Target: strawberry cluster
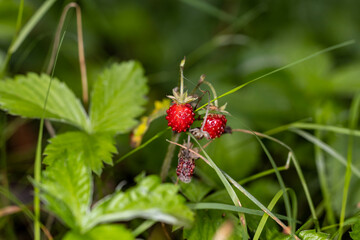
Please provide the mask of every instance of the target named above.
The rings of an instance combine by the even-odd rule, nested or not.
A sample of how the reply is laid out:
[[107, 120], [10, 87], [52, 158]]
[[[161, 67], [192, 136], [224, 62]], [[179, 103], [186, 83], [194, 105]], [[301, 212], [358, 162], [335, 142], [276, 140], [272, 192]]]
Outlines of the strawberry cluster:
[[[224, 110], [225, 106], [220, 108], [217, 107], [217, 101], [215, 101], [215, 105], [209, 105], [203, 122], [200, 128], [191, 128], [191, 127], [195, 120], [195, 114], [191, 103], [198, 99], [184, 92], [183, 79], [183, 70], [185, 62], [185, 58], [180, 65], [180, 89], [176, 88], [173, 89], [173, 94], [167, 97], [173, 100], [172, 104], [166, 112], [166, 119], [168, 122], [168, 126], [171, 127], [174, 132], [179, 133], [188, 131], [197, 138], [200, 139], [204, 137], [208, 139], [212, 139], [219, 138], [225, 131], [227, 120], [225, 115], [221, 114]], [[178, 158], [177, 175], [180, 180], [186, 183], [190, 182], [194, 173], [196, 157], [190, 154], [190, 150], [192, 146], [188, 145], [188, 149], [182, 149], [179, 153]], [[203, 75], [199, 84], [205, 81]], [[208, 113], [210, 109], [212, 113]], [[211, 85], [211, 89], [214, 91]]]

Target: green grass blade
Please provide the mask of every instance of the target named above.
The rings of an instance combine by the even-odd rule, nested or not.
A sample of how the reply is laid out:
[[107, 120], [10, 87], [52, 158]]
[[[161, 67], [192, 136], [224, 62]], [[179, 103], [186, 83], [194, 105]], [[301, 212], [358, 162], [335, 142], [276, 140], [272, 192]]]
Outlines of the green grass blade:
[[[335, 219], [334, 212], [332, 208], [330, 196], [330, 192], [329, 187], [327, 182], [326, 167], [324, 156], [324, 154], [320, 147], [318, 145], [314, 144], [316, 166], [319, 178], [320, 186], [322, 193], [324, 201], [326, 212], [326, 217], [330, 225], [331, 224], [335, 224]], [[321, 132], [317, 130], [315, 133], [316, 137], [320, 140], [321, 134]]]
[[56, 1], [57, 0], [46, 0], [42, 5], [37, 11], [25, 25], [21, 31], [20, 32], [17, 38], [11, 46], [9, 50], [11, 54], [15, 52], [19, 47], [31, 31], [50, 8]]
[[[264, 213], [258, 225], [257, 229], [253, 238], [253, 240], [258, 240], [269, 216], [265, 214]], [[283, 195], [283, 191], [281, 190], [280, 189], [276, 195], [275, 195], [271, 201], [268, 206], [268, 209], [271, 211], [274, 207], [282, 195]], [[292, 194], [291, 194], [294, 208], [293, 206], [294, 211], [293, 213], [294, 219], [296, 219], [297, 203], [297, 201], [296, 196], [294, 191], [291, 191]], [[288, 188], [287, 191], [289, 190]]]
[[292, 214], [291, 207], [288, 194], [287, 194], [285, 185], [280, 173], [277, 168], [276, 164], [267, 148], [256, 134], [254, 132], [254, 135], [257, 140], [263, 149], [263, 150], [267, 156], [272, 166], [272, 167], [275, 171], [275, 175], [276, 175], [281, 188], [284, 194], [284, 198], [285, 208], [289, 219], [288, 221], [291, 228], [293, 232], [295, 228], [295, 223], [291, 220], [292, 218]]
[[115, 165], [116, 164], [140, 150], [145, 147], [152, 142], [161, 136], [167, 131], [172, 128], [169, 127], [159, 132], [151, 138], [142, 144], [138, 147], [134, 149], [127, 153], [117, 160], [115, 161]]
[[[332, 46], [319, 51], [291, 63], [279, 68], [260, 76], [241, 85], [232, 89], [225, 93], [219, 96], [215, 99], [211, 100], [212, 103], [216, 100], [226, 96], [235, 92], [248, 85], [261, 79], [291, 67], [296, 65], [313, 58], [319, 55], [338, 49], [355, 43], [355, 40], [349, 40]], [[207, 103], [196, 109], [198, 110], [197, 111], [203, 108], [207, 105]]]
[[[50, 91], [53, 76], [56, 63], [60, 48], [66, 32], [64, 32], [61, 39], [58, 50], [56, 55], [55, 62], [51, 77], [47, 91], [46, 96], [44, 103], [43, 112], [40, 122], [37, 145], [36, 148], [36, 152], [34, 168], [34, 178], [35, 182], [40, 183], [41, 181], [41, 165], [42, 141], [44, 122], [44, 118], [46, 107], [47, 101]], [[34, 188], [34, 213], [35, 217], [34, 224], [34, 239], [36, 240], [40, 240], [40, 191], [39, 187], [35, 185]]]
[[285, 130], [286, 130], [292, 127], [296, 128], [312, 130], [322, 130], [329, 131], [341, 134], [345, 134], [349, 135], [350, 134], [354, 136], [360, 137], [360, 131], [354, 129], [352, 130], [348, 128], [345, 128], [334, 126], [320, 125], [322, 124], [307, 123], [298, 122], [290, 124], [289, 124]]
[[[341, 239], [343, 231], [345, 217], [347, 200], [351, 177], [352, 171], [351, 172], [352, 166], [351, 168], [353, 156], [353, 145], [354, 139], [352, 133], [351, 135], [350, 133], [348, 142], [347, 163], [345, 177], [344, 187], [343, 192], [342, 206], [341, 209], [339, 225], [339, 239]], [[354, 99], [350, 110], [350, 117], [349, 128], [350, 130], [355, 129], [359, 118], [360, 96], [360, 94], [357, 94]]]
[[[345, 166], [347, 165], [347, 160], [336, 151], [328, 145], [319, 139], [312, 135], [304, 131], [296, 129], [292, 129], [291, 131], [294, 132], [307, 140], [315, 145], [319, 147], [324, 151], [333, 157], [337, 160], [342, 164]], [[355, 175], [360, 178], [360, 170], [354, 166], [352, 163], [351, 165], [351, 169], [354, 174]]]
[[[208, 209], [219, 210], [236, 212], [243, 213], [251, 215], [259, 216], [263, 216], [264, 212], [260, 210], [253, 209], [242, 207], [235, 206], [226, 204], [218, 203], [205, 202], [201, 202], [199, 203], [193, 203], [186, 205], [190, 208], [194, 210], [203, 210]], [[273, 214], [276, 216], [280, 219], [285, 220], [289, 219], [288, 218], [288, 217], [283, 215], [277, 214]], [[301, 223], [295, 219], [293, 220]]]
[[152, 220], [151, 220], [147, 220], [145, 221], [136, 228], [132, 233], [134, 237], [136, 237], [151, 227], [157, 222]]
[[[241, 207], [241, 205], [240, 201], [235, 192], [226, 178], [223, 173], [217, 166], [209, 156], [206, 151], [205, 151], [201, 145], [193, 135], [190, 135], [194, 141], [198, 144], [199, 148], [201, 149], [209, 163], [209, 164], [215, 171], [224, 185], [227, 191], [235, 206], [237, 206]], [[244, 233], [248, 236], [246, 224], [245, 215], [240, 213], [239, 215], [240, 221], [242, 225]]]

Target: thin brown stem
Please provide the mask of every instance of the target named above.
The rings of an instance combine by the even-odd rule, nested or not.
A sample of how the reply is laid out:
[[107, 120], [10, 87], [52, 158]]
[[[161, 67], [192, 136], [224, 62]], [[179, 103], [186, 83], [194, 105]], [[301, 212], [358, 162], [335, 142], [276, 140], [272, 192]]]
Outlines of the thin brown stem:
[[77, 22], [77, 28], [78, 48], [79, 62], [81, 74], [82, 92], [82, 96], [83, 102], [86, 106], [88, 103], [88, 85], [86, 69], [86, 64], [85, 60], [84, 47], [82, 27], [81, 13], [81, 9], [77, 3], [73, 2], [67, 4], [62, 12], [58, 27], [56, 33], [53, 47], [47, 71], [48, 75], [51, 72], [54, 64], [55, 63], [56, 51], [59, 45], [60, 41], [61, 30], [62, 30], [67, 14], [70, 8], [75, 8], [76, 12]]

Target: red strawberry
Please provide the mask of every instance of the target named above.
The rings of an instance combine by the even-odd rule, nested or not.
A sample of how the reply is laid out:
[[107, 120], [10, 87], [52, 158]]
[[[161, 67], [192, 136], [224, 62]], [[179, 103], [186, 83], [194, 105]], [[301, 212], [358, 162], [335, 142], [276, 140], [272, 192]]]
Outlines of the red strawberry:
[[168, 122], [168, 126], [170, 126], [171, 127], [173, 131], [180, 132], [184, 132], [188, 129], [189, 129], [191, 125], [194, 121], [194, 115], [193, 109], [191, 105], [187, 103], [185, 104], [174, 103], [167, 111], [167, 114], [166, 118]]
[[219, 137], [224, 133], [227, 121], [225, 115], [219, 114], [209, 114], [206, 120], [205, 125], [203, 129], [203, 131], [206, 131], [209, 135], [210, 136], [209, 139], [213, 139], [217, 137]]

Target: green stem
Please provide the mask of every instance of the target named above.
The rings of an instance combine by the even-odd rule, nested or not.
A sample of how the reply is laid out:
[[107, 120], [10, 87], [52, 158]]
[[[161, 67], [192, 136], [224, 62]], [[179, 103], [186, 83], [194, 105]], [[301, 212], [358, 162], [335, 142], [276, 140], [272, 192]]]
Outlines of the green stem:
[[55, 62], [52, 72], [43, 107], [42, 118], [41, 116], [39, 131], [38, 136], [38, 140], [37, 144], [35, 161], [34, 168], [34, 179], [36, 183], [34, 187], [34, 213], [35, 217], [34, 222], [34, 239], [36, 240], [40, 240], [40, 190], [38, 186], [36, 185], [41, 182], [41, 162], [42, 144], [42, 140], [44, 124], [45, 113], [48, 99], [51, 87], [53, 77], [56, 63], [61, 45], [64, 38], [66, 32], [64, 32], [62, 36], [60, 44], [56, 55]]
[[183, 69], [184, 71], [185, 60], [186, 60], [184, 56], [184, 59], [181, 61], [180, 66], [180, 96], [182, 101], [183, 99], [182, 100], [184, 89], [184, 83], [183, 85], [184, 80]]
[[211, 90], [213, 94], [214, 100], [215, 98], [214, 104], [217, 108], [218, 107], [218, 103], [216, 91], [215, 89], [210, 82], [206, 81], [203, 81], [203, 83], [207, 84]]
[[[172, 159], [174, 154], [175, 146], [174, 144], [169, 144], [167, 152], [165, 157], [163, 163], [161, 171], [160, 176], [163, 182], [164, 182], [168, 174], [171, 164]], [[177, 143], [179, 139], [180, 134], [177, 133], [173, 133], [171, 140], [172, 141]]]
[[360, 99], [360, 94], [357, 94], [352, 103], [351, 110], [350, 120], [349, 125], [349, 129], [351, 132], [349, 136], [348, 144], [347, 161], [347, 162], [344, 185], [341, 211], [339, 225], [339, 235], [338, 239], [341, 239], [342, 237], [343, 230], [345, 218], [346, 208], [347, 201], [351, 178], [352, 173], [351, 169], [353, 154], [353, 146], [354, 138], [352, 132], [356, 127], [356, 124], [358, 120], [359, 115]]

